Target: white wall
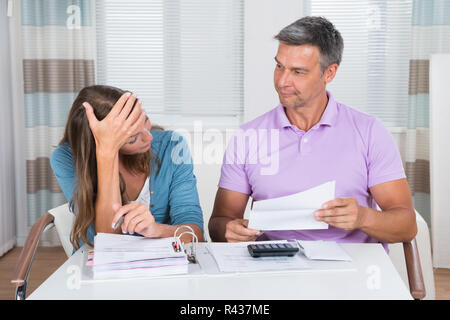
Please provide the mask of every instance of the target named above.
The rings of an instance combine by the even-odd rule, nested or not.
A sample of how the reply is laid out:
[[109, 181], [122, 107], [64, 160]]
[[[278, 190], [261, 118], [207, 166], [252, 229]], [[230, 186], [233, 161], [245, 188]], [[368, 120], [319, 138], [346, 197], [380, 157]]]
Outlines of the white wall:
[[448, 121], [450, 118], [450, 92], [448, 86], [450, 79], [450, 54], [432, 54], [430, 61], [430, 186], [431, 208], [431, 217], [433, 252], [433, 267], [450, 268], [450, 251], [449, 247], [450, 243], [450, 203], [448, 200], [450, 193], [450, 148], [448, 128]]
[[23, 51], [21, 43], [21, 24], [20, 1], [7, 1], [12, 6], [11, 9], [12, 16], [8, 18], [9, 22], [10, 55], [12, 59], [10, 66], [11, 72], [11, 87], [13, 110], [13, 134], [14, 148], [15, 168], [15, 195], [16, 217], [16, 238], [17, 246], [23, 246], [29, 233], [29, 229], [27, 221], [26, 177], [25, 144], [25, 136], [24, 95], [23, 92], [24, 85], [23, 74]]
[[273, 38], [281, 29], [302, 17], [304, 12], [302, 0], [285, 0], [281, 1], [269, 0], [245, 0], [245, 7], [244, 68], [244, 122], [251, 120], [277, 106], [279, 102], [273, 83], [273, 73], [275, 65], [274, 58], [276, 56], [278, 45], [278, 41]]
[[0, 64], [0, 115], [0, 180], [0, 257], [15, 245], [15, 203], [14, 188], [15, 184], [14, 169], [14, 160], [13, 129], [12, 125], [13, 111], [10, 64], [11, 64], [9, 40], [9, 30], [7, 12], [7, 1], [0, 1]]
[[[277, 106], [279, 102], [276, 92], [273, 86], [273, 72], [275, 65], [274, 60], [279, 42], [273, 38], [282, 28], [302, 17], [303, 5], [302, 0], [285, 0], [281, 1], [269, 0], [245, 0], [244, 51], [244, 122], [251, 120]], [[211, 215], [220, 174], [221, 164], [224, 151], [231, 133], [235, 128], [229, 128], [227, 133], [225, 128], [219, 128], [217, 132], [217, 138], [212, 141], [208, 141], [208, 135], [195, 139], [192, 131], [187, 134], [191, 136], [191, 150], [194, 160], [194, 172], [197, 178], [197, 185], [204, 218], [205, 236], [209, 241], [208, 222]], [[207, 148], [214, 148], [221, 151], [218, 162], [213, 163], [204, 163], [208, 153]], [[248, 217], [250, 200], [244, 217]]]

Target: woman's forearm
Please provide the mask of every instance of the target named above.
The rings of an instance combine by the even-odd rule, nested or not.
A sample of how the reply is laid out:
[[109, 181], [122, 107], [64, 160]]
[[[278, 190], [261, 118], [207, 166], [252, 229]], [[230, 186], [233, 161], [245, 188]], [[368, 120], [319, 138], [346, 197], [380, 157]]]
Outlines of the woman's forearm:
[[[158, 238], [170, 237], [173, 237], [176, 230], [180, 225], [176, 225], [158, 224], [159, 230]], [[187, 224], [182, 224], [188, 226], [192, 228], [199, 242], [203, 242], [203, 235], [200, 227], [195, 224], [185, 223]], [[190, 234], [186, 234], [181, 237], [181, 239], [186, 243], [191, 242], [192, 240], [192, 235]], [[179, 236], [182, 232], [187, 231], [189, 230], [185, 229], [181, 229], [177, 232], [177, 236]]]
[[115, 203], [122, 204], [120, 189], [119, 168], [119, 159], [118, 152], [105, 151], [97, 149], [97, 195], [95, 205], [95, 210], [96, 214], [95, 219], [95, 228], [97, 232], [112, 233], [120, 233], [120, 227], [115, 232], [111, 226], [114, 213], [112, 206]]

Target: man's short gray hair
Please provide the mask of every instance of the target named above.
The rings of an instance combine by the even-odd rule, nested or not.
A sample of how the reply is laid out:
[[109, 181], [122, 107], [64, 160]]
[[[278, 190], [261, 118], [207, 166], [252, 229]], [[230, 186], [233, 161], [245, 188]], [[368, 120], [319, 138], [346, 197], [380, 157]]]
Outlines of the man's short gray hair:
[[282, 29], [274, 38], [286, 44], [298, 46], [307, 44], [317, 46], [320, 52], [320, 58], [319, 58], [322, 74], [328, 66], [335, 63], [339, 65], [342, 58], [344, 44], [342, 36], [332, 23], [323, 17], [308, 16], [300, 19]]

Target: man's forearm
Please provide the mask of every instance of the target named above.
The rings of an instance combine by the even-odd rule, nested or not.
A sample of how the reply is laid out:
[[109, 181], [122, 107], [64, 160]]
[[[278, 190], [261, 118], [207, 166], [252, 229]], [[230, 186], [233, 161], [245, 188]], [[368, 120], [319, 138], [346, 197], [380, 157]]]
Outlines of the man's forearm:
[[417, 227], [415, 217], [415, 212], [411, 213], [411, 209], [405, 208], [395, 208], [384, 211], [379, 211], [369, 208], [363, 207], [365, 217], [363, 225], [360, 230], [382, 242], [390, 243], [410, 241], [414, 238], [417, 232]]
[[211, 218], [208, 225], [209, 229], [210, 236], [212, 241], [217, 242], [225, 242], [228, 240], [225, 238], [226, 224], [234, 219], [226, 217], [214, 217], [212, 218]]

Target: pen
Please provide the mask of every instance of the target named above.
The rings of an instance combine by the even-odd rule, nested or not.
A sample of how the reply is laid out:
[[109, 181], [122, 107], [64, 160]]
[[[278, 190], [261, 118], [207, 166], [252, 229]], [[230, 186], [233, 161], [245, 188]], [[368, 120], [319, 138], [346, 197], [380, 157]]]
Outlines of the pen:
[[[124, 219], [124, 215], [123, 214], [113, 227], [113, 230], [117, 230], [118, 227], [123, 223]], [[133, 201], [127, 201], [125, 204], [127, 205], [131, 203]]]
[[117, 230], [118, 227], [122, 224], [124, 220], [124, 216], [121, 216], [120, 218], [113, 227], [113, 230]]

